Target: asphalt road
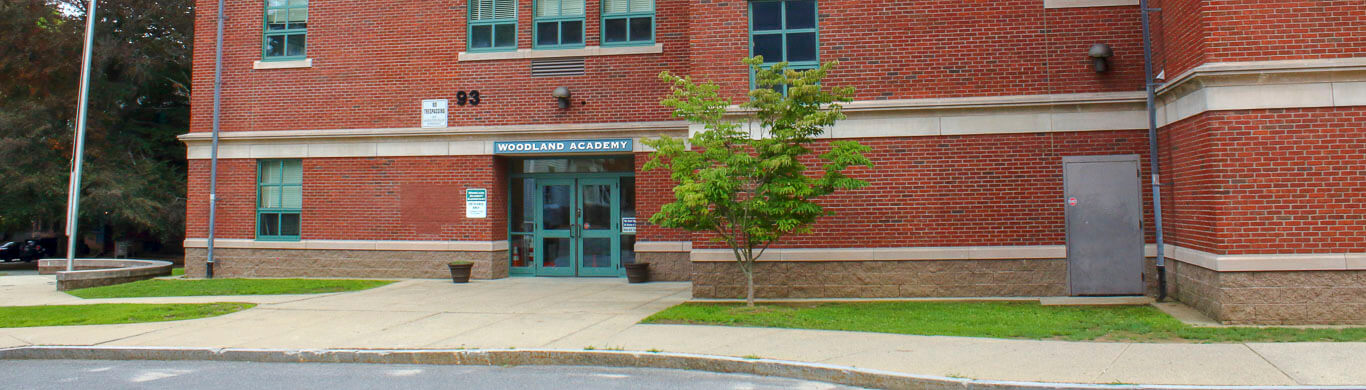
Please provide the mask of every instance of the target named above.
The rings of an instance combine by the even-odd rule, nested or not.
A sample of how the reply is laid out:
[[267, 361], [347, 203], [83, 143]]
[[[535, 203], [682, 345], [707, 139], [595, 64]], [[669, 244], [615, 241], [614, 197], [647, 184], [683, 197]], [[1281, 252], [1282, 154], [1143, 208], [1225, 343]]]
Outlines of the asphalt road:
[[323, 389], [331, 390], [395, 388], [400, 389], [619, 389], [851, 389], [844, 386], [790, 379], [665, 369], [550, 366], [517, 367], [352, 364], [221, 362], [183, 361], [19, 360], [0, 361], [0, 388], [13, 389]]

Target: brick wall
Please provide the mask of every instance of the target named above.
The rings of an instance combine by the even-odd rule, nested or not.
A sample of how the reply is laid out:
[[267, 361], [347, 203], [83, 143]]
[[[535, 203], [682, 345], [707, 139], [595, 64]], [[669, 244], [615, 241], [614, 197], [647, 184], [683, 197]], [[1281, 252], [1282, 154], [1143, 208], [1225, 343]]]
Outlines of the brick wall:
[[[1146, 161], [1147, 149], [1146, 133], [1142, 130], [1118, 131], [858, 139], [873, 150], [868, 155], [876, 167], [851, 169], [850, 175], [870, 182], [866, 188], [838, 193], [820, 201], [833, 215], [820, 218], [809, 234], [785, 238], [778, 247], [835, 248], [1005, 245], [1063, 245], [1066, 237], [1063, 198], [1062, 156], [1138, 154]], [[1151, 197], [1142, 185], [1146, 227], [1151, 242]], [[694, 247], [719, 247], [700, 234], [694, 238]], [[1147, 177], [1147, 164], [1135, 181]]]
[[1162, 129], [1161, 148], [1165, 179], [1170, 183], [1164, 195], [1166, 226], [1171, 243], [1220, 254], [1318, 253], [1360, 252], [1366, 249], [1366, 107], [1347, 107], [1206, 112]]
[[[506, 175], [491, 156], [445, 156], [435, 157], [304, 159], [302, 239], [354, 240], [463, 240], [482, 241], [506, 239]], [[220, 160], [218, 226], [217, 237], [246, 239], [255, 238], [255, 183], [256, 160], [240, 159]], [[187, 237], [207, 237], [208, 160], [191, 160], [191, 181], [189, 192]], [[488, 217], [483, 219], [466, 219], [464, 212], [464, 192], [465, 188], [485, 188], [489, 190]]]
[[1163, 10], [1155, 21], [1154, 40], [1167, 49], [1158, 53], [1157, 64], [1160, 70], [1164, 65], [1169, 78], [1205, 62], [1260, 61], [1359, 57], [1366, 53], [1366, 2], [1355, 0], [1335, 1], [1307, 0], [1158, 0], [1151, 4]]
[[[226, 131], [417, 127], [421, 99], [455, 99], [456, 91], [480, 90], [483, 103], [477, 107], [452, 105], [451, 126], [668, 120], [668, 111], [656, 103], [668, 90], [656, 77], [664, 69], [722, 83], [732, 96], [741, 97], [748, 86], [748, 72], [737, 62], [748, 53], [747, 1], [657, 1], [657, 42], [664, 44], [664, 54], [588, 57], [585, 76], [530, 78], [528, 60], [458, 62], [457, 53], [465, 50], [466, 1], [454, 1], [438, 7], [424, 1], [402, 0], [377, 3], [349, 0], [312, 0], [309, 7], [308, 56], [313, 59], [313, 68], [252, 70], [252, 62], [261, 58], [261, 19], [263, 2], [230, 2], [226, 27], [222, 128]], [[1141, 54], [1135, 6], [1044, 10], [1039, 0], [1015, 0], [980, 3], [943, 0], [883, 1], [824, 0], [820, 2], [821, 60], [839, 59], [845, 64], [829, 79], [832, 85], [856, 86], [858, 99], [885, 99], [1141, 90]], [[214, 34], [197, 34], [191, 131], [210, 130]], [[1109, 43], [1115, 50], [1112, 73], [1095, 74], [1085, 53], [1091, 43]], [[586, 45], [598, 45], [599, 0], [587, 0]], [[531, 1], [523, 0], [520, 8], [519, 47], [531, 48]], [[196, 30], [214, 32], [215, 1], [199, 0]], [[558, 85], [570, 88], [578, 105], [572, 110], [559, 110], [549, 92]]]
[[[1010, 0], [986, 2], [966, 2], [946, 0], [820, 0], [820, 56], [822, 61], [839, 60], [842, 65], [828, 80], [831, 85], [854, 86], [859, 100], [982, 96], [1142, 90], [1142, 52], [1137, 7], [1108, 7], [1045, 9], [1038, 0]], [[702, 1], [693, 3], [692, 76], [719, 82], [733, 98], [740, 99], [749, 85], [746, 69], [729, 66], [748, 54], [747, 1], [716, 2]], [[1092, 43], [1107, 43], [1115, 50], [1112, 73], [1095, 74], [1085, 53]]]

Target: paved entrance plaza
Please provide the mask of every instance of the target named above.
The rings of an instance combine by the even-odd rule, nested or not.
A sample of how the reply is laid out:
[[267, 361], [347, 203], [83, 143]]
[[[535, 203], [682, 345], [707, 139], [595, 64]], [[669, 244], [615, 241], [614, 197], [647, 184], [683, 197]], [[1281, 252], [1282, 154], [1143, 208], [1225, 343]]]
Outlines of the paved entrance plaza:
[[443, 280], [407, 280], [367, 291], [314, 295], [152, 298], [83, 300], [55, 291], [51, 276], [22, 275], [0, 277], [0, 305], [77, 304], [120, 302], [187, 302], [236, 301], [260, 303], [256, 308], [219, 317], [162, 323], [0, 329], [0, 348], [31, 345], [70, 345], [332, 349], [360, 348], [383, 349], [515, 348], [655, 350], [731, 356], [748, 356], [861, 367], [908, 373], [988, 379], [1056, 382], [1257, 385], [1366, 385], [1366, 343], [1267, 343], [1179, 344], [1072, 342], [899, 335], [851, 332], [679, 325], [642, 325], [637, 322], [650, 314], [689, 299], [688, 283], [628, 284], [622, 279], [515, 278], [458, 285]]

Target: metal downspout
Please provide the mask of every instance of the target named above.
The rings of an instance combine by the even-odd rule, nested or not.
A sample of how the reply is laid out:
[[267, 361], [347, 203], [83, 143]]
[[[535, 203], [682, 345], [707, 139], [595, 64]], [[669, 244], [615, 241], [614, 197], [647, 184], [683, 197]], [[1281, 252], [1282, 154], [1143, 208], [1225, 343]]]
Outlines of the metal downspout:
[[1150, 12], [1160, 12], [1160, 9], [1153, 9], [1148, 6], [1149, 0], [1140, 0], [1141, 19], [1144, 54], [1144, 77], [1146, 96], [1146, 106], [1148, 121], [1152, 199], [1154, 215], [1156, 258], [1156, 268], [1158, 287], [1158, 294], [1157, 301], [1163, 301], [1166, 297], [1166, 281], [1162, 214], [1160, 173], [1159, 166], [1157, 126], [1156, 121], [1155, 90], [1156, 84], [1153, 77], [1152, 52], [1152, 41], [1150, 27]]
[[212, 279], [214, 274], [215, 257], [214, 259], [215, 237], [217, 168], [221, 106], [222, 64], [223, 55], [224, 15], [224, 0], [218, 0], [217, 7], [217, 23], [215, 57], [213, 109], [212, 123], [211, 162], [209, 201], [209, 213], [206, 264], [206, 278]]

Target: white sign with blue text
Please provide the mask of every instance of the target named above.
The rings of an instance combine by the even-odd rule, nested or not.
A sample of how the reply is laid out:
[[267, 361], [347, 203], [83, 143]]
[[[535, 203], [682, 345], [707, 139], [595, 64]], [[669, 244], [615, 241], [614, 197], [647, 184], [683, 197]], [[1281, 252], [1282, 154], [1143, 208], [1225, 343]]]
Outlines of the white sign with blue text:
[[466, 207], [466, 218], [487, 218], [487, 190], [480, 188], [471, 188], [466, 190], [466, 197], [465, 201]]

